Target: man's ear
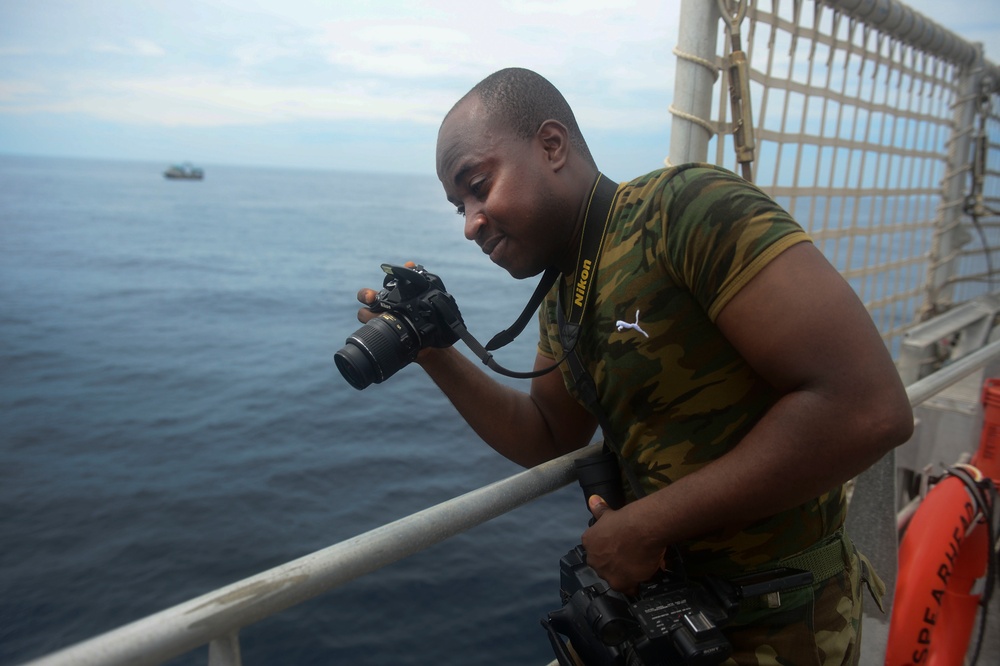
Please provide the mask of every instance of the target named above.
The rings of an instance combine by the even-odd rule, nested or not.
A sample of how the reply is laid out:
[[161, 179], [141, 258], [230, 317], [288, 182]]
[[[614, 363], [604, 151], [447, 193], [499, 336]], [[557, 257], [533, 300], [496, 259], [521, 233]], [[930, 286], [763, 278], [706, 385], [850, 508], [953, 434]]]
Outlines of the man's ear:
[[536, 133], [536, 137], [540, 142], [548, 161], [555, 172], [559, 170], [566, 164], [571, 149], [568, 130], [560, 121], [550, 119], [543, 122]]

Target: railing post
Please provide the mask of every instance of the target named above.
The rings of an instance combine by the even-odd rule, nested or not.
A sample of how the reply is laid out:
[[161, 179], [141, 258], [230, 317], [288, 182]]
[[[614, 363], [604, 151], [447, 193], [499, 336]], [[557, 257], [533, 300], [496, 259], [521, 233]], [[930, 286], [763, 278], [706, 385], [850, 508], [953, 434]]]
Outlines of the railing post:
[[242, 666], [238, 630], [231, 633], [217, 638], [211, 641], [209, 645], [209, 655], [208, 666]]
[[710, 132], [685, 116], [709, 119], [716, 72], [695, 59], [714, 64], [716, 59], [716, 48], [720, 15], [716, 1], [700, 0], [682, 0], [680, 11], [679, 32], [676, 47], [680, 55], [677, 60], [672, 110], [671, 135], [668, 161], [675, 164], [707, 160], [709, 140], [713, 137]]

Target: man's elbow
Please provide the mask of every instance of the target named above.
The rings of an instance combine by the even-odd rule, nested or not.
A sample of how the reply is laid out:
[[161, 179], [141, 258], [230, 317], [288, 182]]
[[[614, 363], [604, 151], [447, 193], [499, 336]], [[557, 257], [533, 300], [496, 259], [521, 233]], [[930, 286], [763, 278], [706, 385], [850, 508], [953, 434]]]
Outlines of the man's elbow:
[[908, 442], [914, 433], [914, 421], [913, 412], [905, 393], [891, 399], [887, 399], [874, 406], [871, 425], [877, 456], [881, 457], [896, 447]]

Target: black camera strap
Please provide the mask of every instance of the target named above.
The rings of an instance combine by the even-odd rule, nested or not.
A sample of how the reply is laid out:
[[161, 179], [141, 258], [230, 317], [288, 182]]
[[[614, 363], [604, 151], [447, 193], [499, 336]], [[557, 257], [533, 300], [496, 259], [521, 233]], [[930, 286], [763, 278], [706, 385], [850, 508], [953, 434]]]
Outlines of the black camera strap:
[[[618, 192], [618, 185], [600, 173], [594, 186], [585, 219], [585, 225], [577, 257], [575, 276], [576, 282], [572, 287], [572, 298], [570, 302], [567, 322], [571, 327], [564, 333], [564, 326], [560, 323], [560, 336], [565, 349], [573, 349], [576, 345], [580, 325], [590, 298], [591, 288], [594, 283], [598, 264], [607, 230]], [[559, 312], [561, 316], [565, 310], [560, 302]]]
[[[548, 367], [530, 372], [517, 372], [506, 369], [495, 361], [491, 352], [508, 344], [521, 333], [559, 277], [561, 272], [555, 268], [547, 269], [522, 313], [511, 326], [493, 337], [485, 347], [474, 338], [459, 317], [452, 319], [451, 327], [455, 333], [483, 363], [499, 374], [514, 378], [534, 378], [551, 372], [570, 356], [578, 339], [579, 325], [589, 299], [590, 289], [601, 252], [606, 231], [617, 196], [618, 186], [614, 181], [599, 173], [593, 186], [585, 215], [583, 233], [577, 258], [576, 283], [570, 311], [570, 320], [573, 333], [569, 338], [564, 338], [563, 327], [560, 323], [560, 336], [563, 340], [564, 356]], [[562, 318], [562, 308], [560, 304], [559, 311]]]
[[544, 272], [529, 301], [516, 321], [508, 328], [496, 334], [485, 346], [485, 350], [494, 351], [510, 343], [520, 334], [531, 319], [539, 306], [558, 278], [560, 272], [557, 268], [551, 267]]
[[564, 350], [564, 358], [570, 369], [579, 396], [598, 419], [604, 438], [604, 450], [614, 452], [624, 472], [635, 497], [639, 498], [646, 496], [632, 466], [626, 464], [620, 447], [614, 437], [610, 419], [600, 403], [595, 381], [585, 367], [576, 351], [584, 313], [589, 302], [591, 285], [596, 282], [596, 273], [605, 235], [617, 195], [617, 186], [602, 175], [595, 186], [595, 200], [600, 195], [598, 213], [603, 212], [605, 219], [598, 239], [592, 231], [598, 227], [596, 219], [592, 221], [588, 210], [587, 226], [577, 262], [576, 281], [571, 292], [568, 312], [562, 301], [562, 291], [560, 291], [557, 311], [560, 340]]

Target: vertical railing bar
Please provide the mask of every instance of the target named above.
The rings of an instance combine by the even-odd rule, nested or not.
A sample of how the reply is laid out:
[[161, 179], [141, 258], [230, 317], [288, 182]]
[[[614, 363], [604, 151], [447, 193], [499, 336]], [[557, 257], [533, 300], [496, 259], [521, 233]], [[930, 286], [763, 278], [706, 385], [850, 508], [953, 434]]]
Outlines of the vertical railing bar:
[[[717, 3], [704, 0], [683, 0], [680, 9], [680, 27], [677, 42], [677, 49], [706, 61], [714, 62], [716, 58], [715, 48], [720, 16]], [[715, 77], [705, 66], [679, 57], [677, 64], [674, 91], [674, 102], [682, 112], [700, 118], [708, 118], [710, 113]], [[689, 120], [675, 114], [671, 122], [671, 135], [668, 159], [675, 164], [707, 160], [710, 136], [704, 128]]]
[[209, 643], [209, 655], [208, 666], [242, 666], [238, 630], [214, 639]]

